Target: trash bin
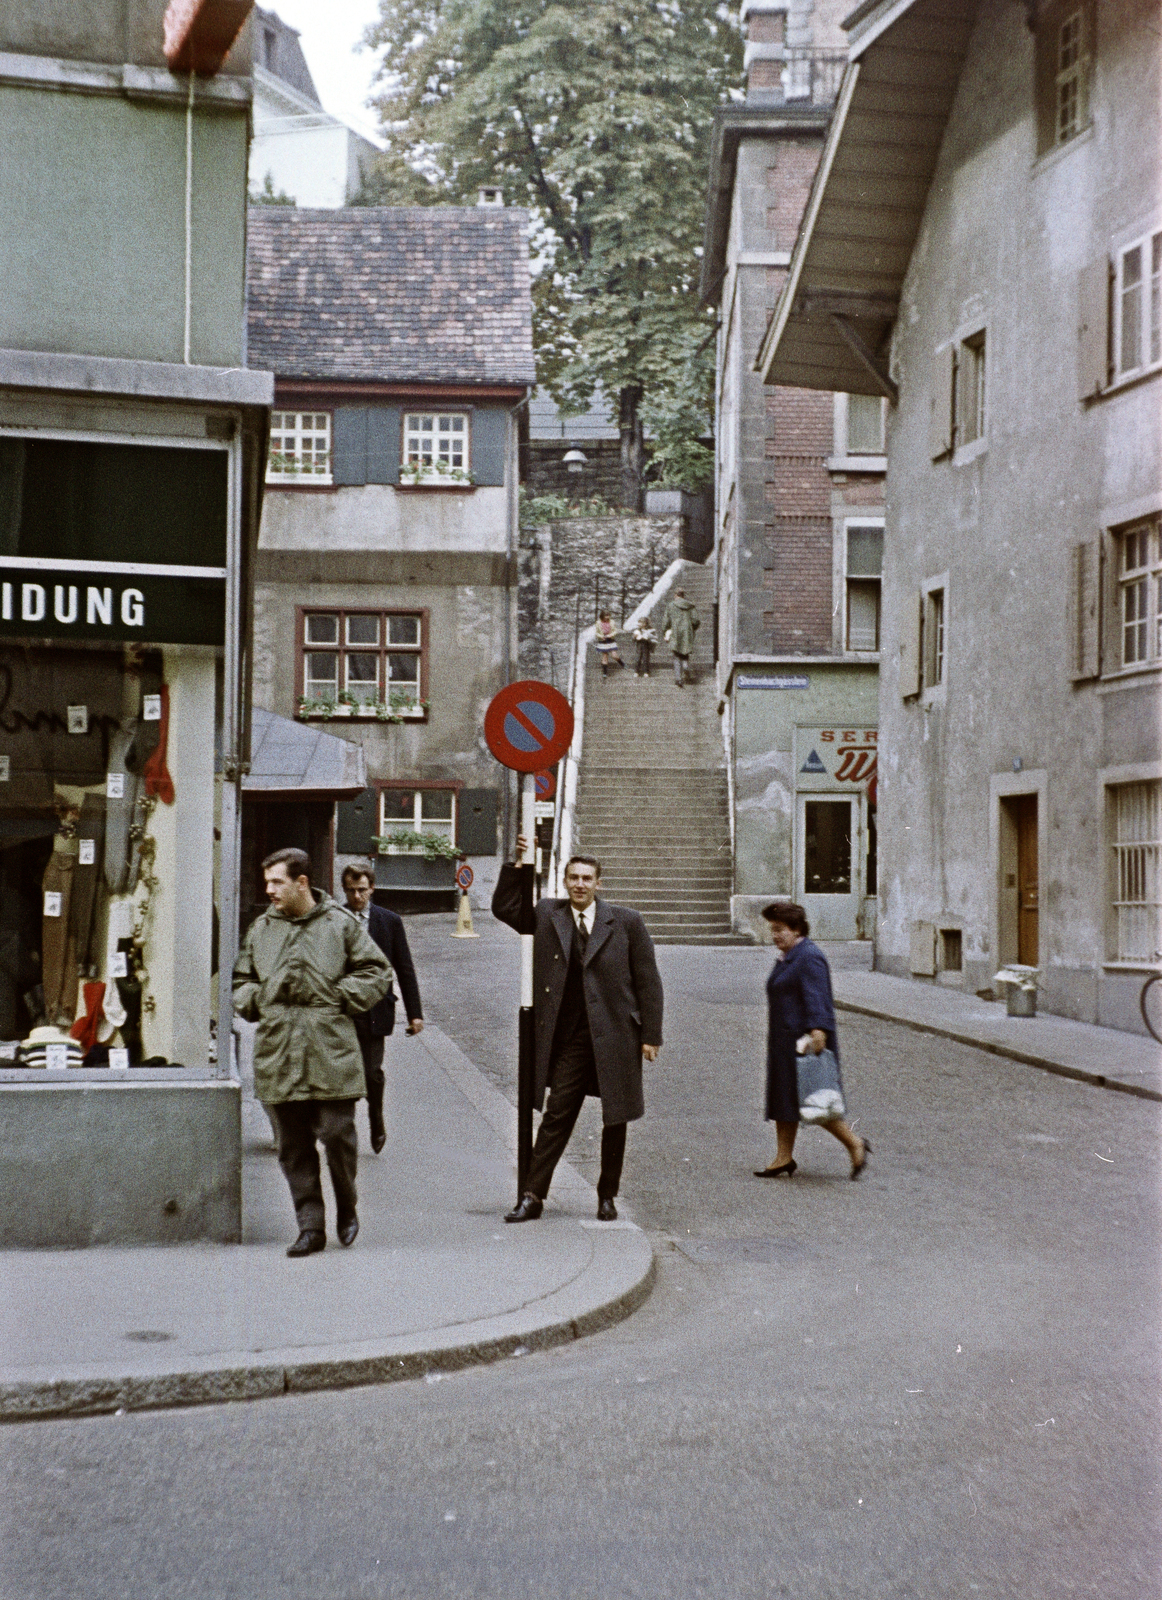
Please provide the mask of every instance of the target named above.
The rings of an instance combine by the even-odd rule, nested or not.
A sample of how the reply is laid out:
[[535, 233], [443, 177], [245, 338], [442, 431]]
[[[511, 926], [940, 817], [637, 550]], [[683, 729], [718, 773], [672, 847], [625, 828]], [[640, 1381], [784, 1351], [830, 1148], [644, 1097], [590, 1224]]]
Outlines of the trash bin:
[[1036, 1017], [1038, 968], [1014, 963], [1010, 963], [994, 976], [993, 985], [1004, 990], [1007, 1014], [1014, 1017]]

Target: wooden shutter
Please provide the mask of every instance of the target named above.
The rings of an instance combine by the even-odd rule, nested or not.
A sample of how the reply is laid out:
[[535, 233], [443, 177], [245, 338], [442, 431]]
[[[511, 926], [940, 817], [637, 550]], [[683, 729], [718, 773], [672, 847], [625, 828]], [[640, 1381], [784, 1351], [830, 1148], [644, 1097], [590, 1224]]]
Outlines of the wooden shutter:
[[372, 788], [368, 788], [354, 800], [338, 802], [336, 810], [336, 833], [335, 848], [338, 853], [371, 856], [375, 853], [371, 837], [379, 832], [379, 807], [378, 792]]
[[401, 411], [395, 407], [370, 407], [368, 414], [366, 482], [372, 484], [398, 484], [401, 464]]
[[953, 447], [953, 389], [955, 362], [955, 348], [951, 343], [935, 352], [933, 362], [932, 390], [929, 447], [931, 460], [937, 460], [950, 453]]
[[904, 595], [899, 623], [898, 645], [899, 651], [899, 694], [905, 699], [919, 694], [922, 687], [921, 634], [921, 597], [917, 590], [907, 590]]
[[1095, 540], [1073, 546], [1070, 591], [1070, 638], [1072, 650], [1070, 679], [1075, 682], [1094, 678], [1100, 674], [1100, 544]]
[[505, 482], [508, 413], [502, 409], [478, 409], [473, 412], [471, 424], [471, 468], [475, 483], [480, 486], [503, 486]]
[[1078, 276], [1078, 396], [1083, 400], [1100, 393], [1106, 388], [1109, 376], [1110, 343], [1109, 330], [1110, 290], [1110, 268], [1108, 259], [1103, 257], [1082, 269]]
[[498, 790], [489, 788], [461, 790], [458, 798], [457, 845], [465, 855], [495, 855], [497, 851], [497, 824]]
[[338, 486], [361, 486], [367, 483], [368, 410], [364, 407], [339, 407], [333, 413], [332, 471], [333, 483]]

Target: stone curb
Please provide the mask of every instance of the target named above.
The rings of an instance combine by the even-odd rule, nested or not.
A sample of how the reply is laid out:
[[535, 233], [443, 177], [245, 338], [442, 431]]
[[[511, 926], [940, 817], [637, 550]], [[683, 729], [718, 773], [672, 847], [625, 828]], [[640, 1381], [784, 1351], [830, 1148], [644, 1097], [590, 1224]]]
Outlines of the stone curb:
[[1068, 1066], [1048, 1058], [1035, 1055], [949, 1027], [907, 1018], [886, 1010], [860, 1003], [834, 998], [835, 1009], [850, 1012], [897, 1024], [917, 1032], [941, 1037], [1066, 1078], [1084, 1082], [1106, 1089], [1162, 1103], [1162, 1092], [1137, 1084], [1128, 1083], [1102, 1074]]
[[[465, 1324], [402, 1336], [378, 1345], [333, 1343], [319, 1359], [306, 1359], [301, 1351], [267, 1351], [253, 1359], [236, 1352], [178, 1371], [110, 1375], [79, 1372], [71, 1377], [0, 1381], [0, 1424], [252, 1400], [406, 1380], [447, 1373], [564, 1344], [616, 1325], [630, 1316], [651, 1294], [656, 1274], [654, 1251], [646, 1234], [627, 1220], [607, 1225], [577, 1219], [593, 1243], [591, 1259], [579, 1275], [530, 1305]], [[432, 1027], [416, 1039], [504, 1141], [515, 1147], [517, 1109], [444, 1034]], [[596, 1192], [570, 1165], [559, 1163], [553, 1191], [589, 1210]]]
[[526, 1323], [510, 1331], [487, 1334], [484, 1323], [478, 1336], [442, 1343], [438, 1339], [425, 1349], [408, 1349], [406, 1340], [361, 1353], [341, 1353], [316, 1361], [265, 1361], [121, 1378], [95, 1377], [0, 1384], [0, 1424], [253, 1400], [392, 1382], [454, 1372], [509, 1357], [554, 1348], [608, 1328], [627, 1318], [650, 1296], [657, 1270], [653, 1250], [644, 1234], [637, 1233], [641, 1242], [635, 1280], [608, 1300], [577, 1314], [539, 1323], [518, 1313], [497, 1321]]

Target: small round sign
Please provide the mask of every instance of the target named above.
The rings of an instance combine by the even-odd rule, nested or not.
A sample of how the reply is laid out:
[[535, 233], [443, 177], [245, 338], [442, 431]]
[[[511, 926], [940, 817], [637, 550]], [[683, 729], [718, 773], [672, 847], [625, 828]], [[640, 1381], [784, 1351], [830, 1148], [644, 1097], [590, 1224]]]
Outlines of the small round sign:
[[573, 714], [566, 698], [549, 685], [534, 679], [508, 685], [495, 696], [485, 712], [484, 733], [489, 750], [500, 763], [511, 770], [532, 774], [554, 765], [568, 750], [573, 734]]
[[557, 789], [557, 779], [554, 773], [546, 771], [535, 774], [535, 793], [537, 801], [548, 801], [554, 799]]
[[472, 867], [467, 863], [462, 863], [457, 871], [455, 881], [462, 891], [467, 892], [474, 881], [474, 873]]

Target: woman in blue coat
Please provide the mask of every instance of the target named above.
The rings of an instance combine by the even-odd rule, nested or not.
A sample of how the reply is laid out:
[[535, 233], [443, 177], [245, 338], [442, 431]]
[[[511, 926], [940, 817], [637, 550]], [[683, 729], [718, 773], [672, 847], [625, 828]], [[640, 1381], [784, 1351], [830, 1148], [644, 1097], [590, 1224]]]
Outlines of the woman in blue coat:
[[[816, 1055], [827, 1047], [839, 1058], [829, 968], [824, 954], [809, 938], [809, 924], [802, 906], [779, 900], [765, 907], [762, 914], [771, 926], [772, 941], [782, 954], [767, 982], [769, 1020], [766, 1117], [776, 1123], [777, 1150], [774, 1162], [754, 1175], [765, 1178], [792, 1177], [798, 1167], [792, 1154], [799, 1122], [799, 1100], [797, 1076], [797, 1041], [808, 1035], [808, 1049]], [[843, 1117], [821, 1124], [843, 1144], [851, 1157], [850, 1178], [857, 1179], [866, 1166], [871, 1147], [867, 1139], [855, 1134]]]

